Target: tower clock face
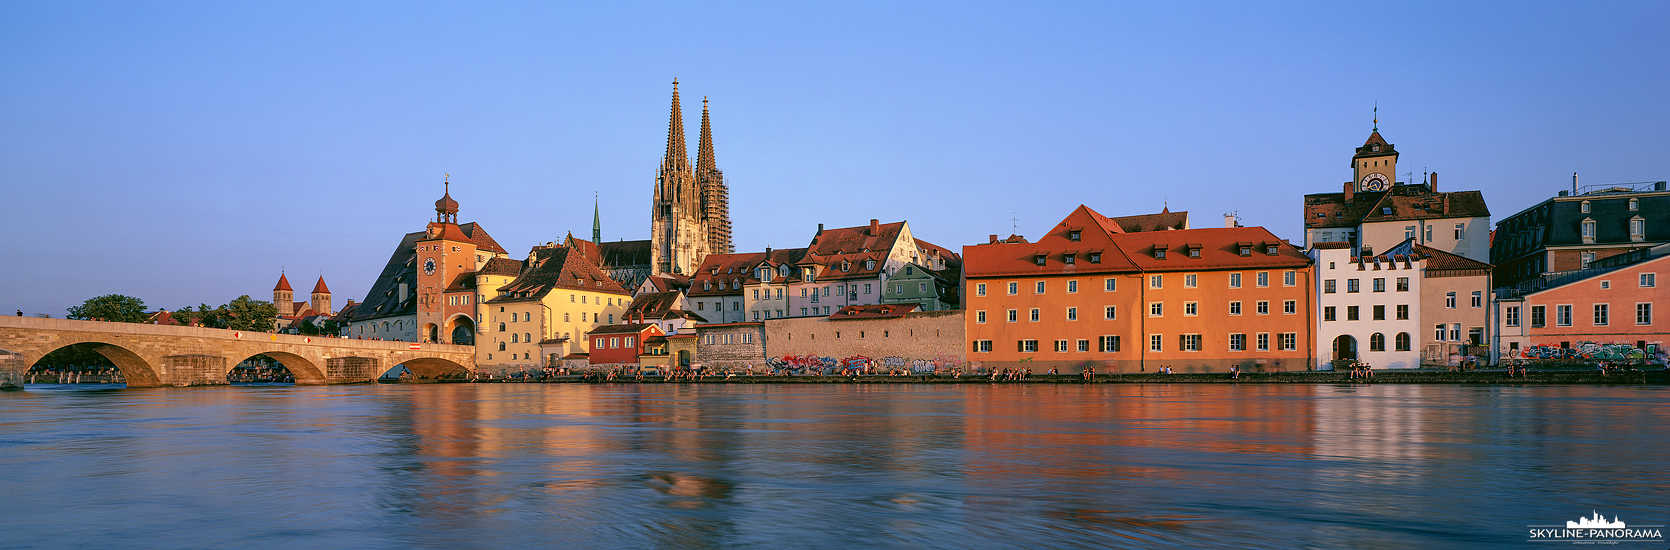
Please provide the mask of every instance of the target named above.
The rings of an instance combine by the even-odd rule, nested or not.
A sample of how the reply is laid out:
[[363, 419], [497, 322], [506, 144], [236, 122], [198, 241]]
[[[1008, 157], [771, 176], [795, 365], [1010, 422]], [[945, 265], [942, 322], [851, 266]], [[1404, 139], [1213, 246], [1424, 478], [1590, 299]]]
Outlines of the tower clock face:
[[1365, 191], [1385, 191], [1389, 186], [1387, 178], [1383, 174], [1377, 173], [1366, 175], [1361, 182], [1360, 188]]
[[423, 267], [425, 274], [429, 275], [433, 275], [435, 271], [436, 266], [434, 258], [429, 258], [425, 260]]

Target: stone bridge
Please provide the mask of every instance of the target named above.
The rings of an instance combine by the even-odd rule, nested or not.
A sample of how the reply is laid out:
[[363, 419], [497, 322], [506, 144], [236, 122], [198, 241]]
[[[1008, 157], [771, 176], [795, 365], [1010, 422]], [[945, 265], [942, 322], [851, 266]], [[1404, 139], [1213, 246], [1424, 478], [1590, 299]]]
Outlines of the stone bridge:
[[285, 365], [300, 386], [370, 382], [394, 366], [402, 364], [416, 376], [434, 378], [442, 374], [466, 373], [475, 369], [473, 346], [365, 340], [249, 332], [207, 328], [7, 316], [0, 316], [0, 388], [21, 388], [25, 372], [48, 353], [70, 345], [86, 344], [119, 367], [130, 388], [227, 384], [227, 376], [237, 363], [261, 353]]

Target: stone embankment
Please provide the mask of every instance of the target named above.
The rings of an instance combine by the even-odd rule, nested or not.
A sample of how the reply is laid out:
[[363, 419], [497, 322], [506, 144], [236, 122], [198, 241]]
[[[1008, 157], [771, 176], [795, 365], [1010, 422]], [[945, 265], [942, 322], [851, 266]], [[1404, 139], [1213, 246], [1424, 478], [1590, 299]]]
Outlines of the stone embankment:
[[[1532, 371], [1527, 375], [1510, 377], [1505, 370], [1489, 370], [1462, 372], [1432, 371], [1375, 371], [1371, 378], [1352, 378], [1349, 372], [1313, 371], [1275, 373], [1242, 373], [1238, 379], [1224, 373], [1202, 374], [1103, 374], [1095, 376], [1094, 383], [1250, 383], [1348, 384], [1670, 384], [1670, 371], [1663, 369], [1613, 372], [1603, 376], [1597, 371]], [[1079, 375], [1034, 375], [1024, 379], [994, 379], [990, 376], [911, 375], [907, 376], [870, 375], [862, 376], [705, 376], [695, 379], [664, 380], [660, 377], [623, 377], [607, 381], [601, 376], [554, 376], [543, 380], [529, 378], [526, 382], [568, 383], [694, 383], [743, 384], [804, 384], [808, 383], [907, 384], [1082, 384], [1087, 382]], [[513, 379], [482, 380], [473, 382], [524, 382]]]

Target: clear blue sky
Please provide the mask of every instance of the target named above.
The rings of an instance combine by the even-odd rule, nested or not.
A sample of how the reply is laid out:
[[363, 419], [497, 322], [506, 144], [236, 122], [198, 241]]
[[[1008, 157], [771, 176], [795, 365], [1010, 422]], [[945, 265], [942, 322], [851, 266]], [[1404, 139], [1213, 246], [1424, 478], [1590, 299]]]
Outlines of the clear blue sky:
[[680, 78], [693, 156], [702, 95], [711, 97], [719, 165], [729, 179], [738, 250], [804, 246], [815, 228], [907, 219], [920, 238], [954, 248], [1012, 230], [1034, 237], [1082, 203], [1110, 216], [1188, 209], [1197, 227], [1217, 226], [1226, 211], [1300, 241], [1302, 194], [1339, 191], [1378, 101], [1381, 133], [1401, 150], [1400, 171], [1438, 171], [1441, 189], [1481, 189], [1497, 220], [1553, 195], [1578, 171], [1586, 183], [1670, 180], [1663, 130], [1670, 119], [1670, 2], [1286, 4], [1246, 3], [977, 3], [759, 4], [303, 2], [13, 2], [0, 5], [0, 196], [11, 232], [0, 251], [0, 309], [54, 315], [96, 294], [137, 295], [153, 308], [225, 302], [243, 293], [265, 300], [282, 267], [301, 295], [322, 271], [338, 300], [361, 299], [404, 232], [422, 230], [449, 171], [463, 221], [478, 221], [517, 258], [533, 244], [590, 233], [593, 192], [601, 197], [605, 240], [648, 238], [652, 179], [665, 143], [671, 79]]

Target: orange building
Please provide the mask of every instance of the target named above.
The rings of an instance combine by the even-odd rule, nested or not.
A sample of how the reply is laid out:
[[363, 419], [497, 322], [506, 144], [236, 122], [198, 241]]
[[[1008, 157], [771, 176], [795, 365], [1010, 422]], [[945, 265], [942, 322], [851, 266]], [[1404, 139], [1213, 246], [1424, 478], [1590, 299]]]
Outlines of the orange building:
[[1309, 257], [1260, 226], [1127, 232], [1130, 221], [1154, 217], [1107, 218], [1082, 205], [1035, 243], [1017, 237], [964, 248], [968, 359], [989, 369], [1016, 368], [1077, 373], [1090, 366], [1101, 372], [1156, 372], [1167, 366], [1175, 372], [1224, 372], [1236, 365], [1248, 372], [1306, 369], [1310, 363], [1313, 302]]

